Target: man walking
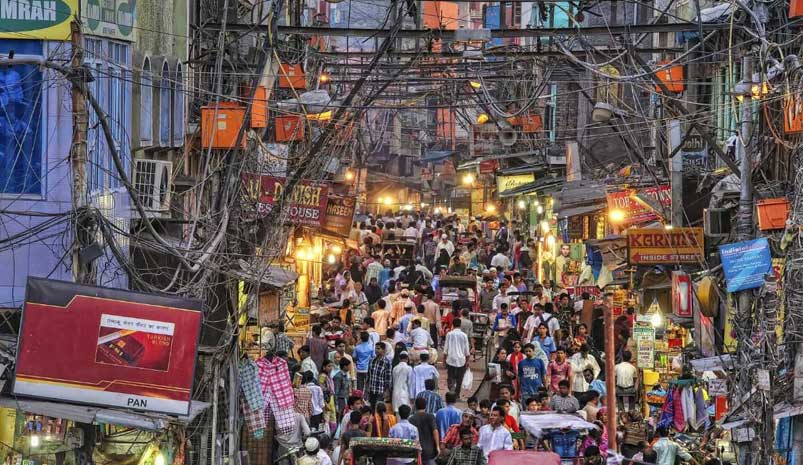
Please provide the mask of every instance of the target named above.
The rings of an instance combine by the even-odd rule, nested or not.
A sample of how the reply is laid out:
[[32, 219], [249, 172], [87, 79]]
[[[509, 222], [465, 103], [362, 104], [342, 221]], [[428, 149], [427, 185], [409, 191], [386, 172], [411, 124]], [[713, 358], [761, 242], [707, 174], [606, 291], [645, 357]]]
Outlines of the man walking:
[[434, 415], [441, 409], [444, 407], [443, 401], [437, 391], [437, 382], [433, 379], [427, 379], [425, 385], [426, 389], [417, 395], [416, 400], [423, 399], [426, 403], [425, 408], [428, 413]]
[[434, 378], [436, 386], [439, 374], [437, 369], [429, 363], [429, 355], [426, 351], [419, 354], [420, 359], [420, 363], [413, 368], [411, 391], [411, 397], [416, 398], [418, 394], [426, 389], [426, 381]]
[[520, 362], [517, 371], [520, 382], [521, 399], [526, 399], [536, 395], [545, 384], [546, 368], [542, 360], [535, 356], [535, 349], [533, 344], [529, 343], [524, 346], [525, 358]]
[[504, 419], [506, 415], [502, 407], [496, 406], [491, 410], [489, 418], [489, 423], [480, 428], [480, 433], [478, 445], [487, 461], [489, 454], [496, 450], [513, 450], [513, 443], [510, 433], [503, 424]]
[[409, 357], [407, 352], [404, 351], [399, 354], [399, 362], [397, 366], [393, 368], [392, 373], [393, 388], [392, 399], [392, 403], [394, 411], [400, 411], [400, 407], [405, 405], [409, 406], [411, 398], [410, 393], [412, 385], [411, 381], [413, 368], [409, 366], [408, 361]]
[[377, 403], [381, 400], [390, 401], [390, 394], [392, 386], [392, 363], [385, 358], [385, 344], [381, 342], [375, 343], [375, 356], [369, 364], [367, 376], [367, 390], [368, 398], [372, 411], [375, 411]]
[[468, 357], [470, 353], [470, 346], [468, 336], [461, 330], [462, 322], [461, 318], [453, 319], [453, 329], [446, 336], [444, 346], [445, 364], [447, 371], [447, 388], [454, 393], [459, 400], [462, 385], [462, 381], [468, 366]]
[[416, 427], [419, 433], [419, 440], [421, 448], [422, 462], [423, 465], [435, 465], [435, 460], [440, 452], [440, 439], [435, 417], [426, 411], [427, 403], [426, 399], [418, 397], [415, 401], [416, 412], [409, 420], [412, 425]]
[[[398, 409], [398, 414], [399, 420], [395, 425], [390, 428], [388, 435], [389, 438], [407, 439], [417, 441], [419, 440], [419, 436], [418, 429], [408, 421], [412, 411], [411, 407], [408, 405], [401, 405]], [[390, 457], [386, 460], [388, 465], [400, 465], [412, 463], [414, 459], [410, 458], [396, 458]]]
[[442, 438], [451, 426], [461, 423], [461, 411], [455, 407], [454, 403], [458, 400], [454, 392], [447, 392], [445, 396], [446, 402], [446, 406], [438, 410], [436, 414], [436, 422]]

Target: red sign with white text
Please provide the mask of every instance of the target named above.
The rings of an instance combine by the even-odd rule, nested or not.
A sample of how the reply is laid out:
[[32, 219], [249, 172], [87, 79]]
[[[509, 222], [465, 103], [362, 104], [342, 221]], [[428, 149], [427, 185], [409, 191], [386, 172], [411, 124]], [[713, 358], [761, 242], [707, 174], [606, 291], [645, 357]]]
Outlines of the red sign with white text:
[[625, 225], [629, 224], [646, 222], [658, 220], [659, 216], [651, 209], [634, 199], [636, 195], [653, 199], [656, 203], [661, 205], [665, 209], [671, 209], [671, 189], [668, 184], [640, 189], [628, 189], [611, 192], [606, 195], [609, 210], [617, 209], [624, 212], [624, 219], [620, 222]]
[[180, 415], [189, 413], [199, 332], [202, 319], [201, 302], [193, 300], [79, 285], [67, 282], [30, 278], [28, 283], [17, 356], [13, 393], [17, 395]]
[[307, 180], [301, 180], [293, 187], [292, 192], [285, 193], [286, 179], [267, 175], [244, 174], [243, 179], [248, 197], [257, 202], [256, 207], [259, 216], [264, 216], [270, 213], [283, 196], [285, 209], [288, 218], [292, 224], [315, 227], [321, 227], [324, 222], [328, 200], [328, 185]]

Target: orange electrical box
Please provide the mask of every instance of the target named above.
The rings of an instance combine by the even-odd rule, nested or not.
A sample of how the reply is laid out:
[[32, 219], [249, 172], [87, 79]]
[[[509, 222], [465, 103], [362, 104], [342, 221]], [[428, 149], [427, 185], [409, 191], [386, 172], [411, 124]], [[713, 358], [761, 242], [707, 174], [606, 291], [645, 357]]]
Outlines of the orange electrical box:
[[275, 119], [275, 142], [281, 142], [298, 141], [303, 139], [304, 135], [304, 123], [301, 117], [293, 115], [289, 115], [287, 116], [277, 116]]
[[803, 0], [790, 0], [789, 13], [789, 18], [793, 18], [803, 16]]
[[768, 230], [776, 230], [785, 228], [787, 219], [790, 211], [790, 204], [787, 198], [777, 198], [761, 199], [756, 202], [758, 214], [758, 221], [759, 229], [763, 231]]
[[279, 87], [282, 88], [303, 89], [307, 88], [305, 73], [301, 64], [297, 64], [281, 63], [279, 71]]
[[540, 115], [536, 114], [530, 114], [519, 117], [519, 121], [522, 127], [522, 132], [527, 133], [534, 133], [542, 130], [542, 120]]
[[201, 136], [203, 148], [224, 149], [236, 148], [238, 146], [245, 147], [245, 136], [239, 144], [237, 138], [245, 119], [245, 109], [242, 105], [232, 102], [220, 102], [218, 106], [205, 106], [201, 108]]
[[250, 123], [252, 128], [265, 128], [268, 124], [268, 112], [267, 91], [264, 86], [258, 86], [255, 91], [254, 96], [254, 100], [252, 104], [251, 122]]
[[[680, 93], [685, 90], [684, 75], [683, 77], [684, 72], [683, 65], [675, 65], [661, 70], [656, 73], [657, 77], [660, 79], [670, 92], [675, 93]], [[671, 62], [668, 61], [663, 61], [658, 64], [662, 67]], [[660, 86], [656, 86], [656, 92], [662, 92]]]

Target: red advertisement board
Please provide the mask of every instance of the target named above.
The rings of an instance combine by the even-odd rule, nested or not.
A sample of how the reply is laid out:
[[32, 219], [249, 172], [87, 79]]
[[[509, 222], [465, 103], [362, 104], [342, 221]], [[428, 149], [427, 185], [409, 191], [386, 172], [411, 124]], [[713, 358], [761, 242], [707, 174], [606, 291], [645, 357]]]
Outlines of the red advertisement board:
[[660, 218], [655, 212], [635, 199], [636, 195], [653, 199], [657, 203], [666, 209], [671, 209], [671, 189], [668, 184], [640, 189], [628, 189], [611, 192], [606, 195], [609, 210], [617, 209], [624, 212], [624, 218], [620, 223], [625, 224], [641, 223], [656, 220]]
[[[294, 187], [291, 193], [284, 194], [284, 202], [289, 221], [297, 225], [321, 227], [325, 219], [329, 188], [327, 184], [306, 180], [300, 180]], [[286, 178], [264, 175], [244, 174], [243, 179], [248, 196], [255, 200], [258, 215], [265, 216], [271, 212], [285, 191]]]
[[198, 341], [202, 318], [201, 302], [187, 299], [79, 285], [67, 282], [29, 278], [19, 339], [13, 393], [17, 395], [180, 415], [187, 415], [189, 411]]

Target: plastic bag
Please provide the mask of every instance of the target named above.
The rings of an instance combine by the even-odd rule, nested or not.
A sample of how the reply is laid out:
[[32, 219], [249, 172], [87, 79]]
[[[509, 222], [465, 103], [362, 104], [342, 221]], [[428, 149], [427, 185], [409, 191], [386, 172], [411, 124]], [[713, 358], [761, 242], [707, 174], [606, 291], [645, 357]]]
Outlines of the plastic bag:
[[470, 390], [472, 388], [474, 380], [473, 373], [471, 369], [467, 369], [463, 378], [461, 387], [466, 390]]

